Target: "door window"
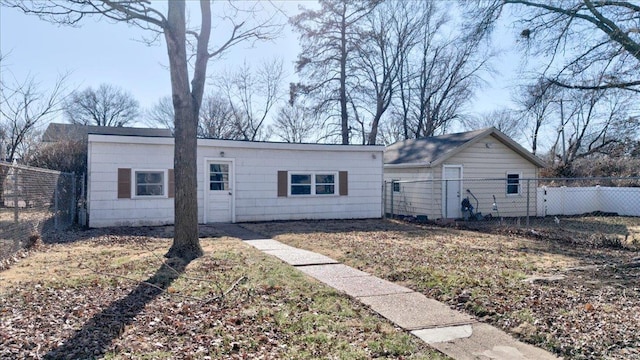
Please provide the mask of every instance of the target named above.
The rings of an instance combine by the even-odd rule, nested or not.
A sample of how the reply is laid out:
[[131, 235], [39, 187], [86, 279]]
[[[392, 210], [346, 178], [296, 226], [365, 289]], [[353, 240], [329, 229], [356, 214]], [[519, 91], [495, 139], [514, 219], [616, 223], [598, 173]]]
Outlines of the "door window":
[[213, 191], [229, 190], [229, 164], [217, 164], [213, 163], [209, 165], [209, 189]]

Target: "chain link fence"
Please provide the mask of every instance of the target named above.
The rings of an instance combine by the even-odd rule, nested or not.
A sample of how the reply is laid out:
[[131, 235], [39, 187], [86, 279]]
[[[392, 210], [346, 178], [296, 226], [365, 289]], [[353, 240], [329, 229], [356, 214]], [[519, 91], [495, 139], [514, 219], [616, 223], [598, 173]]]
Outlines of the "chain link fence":
[[470, 226], [474, 228], [504, 226], [512, 228], [550, 229], [557, 233], [573, 227], [585, 235], [605, 233], [614, 235], [628, 241], [640, 242], [640, 178], [522, 178], [515, 176], [510, 178], [437, 180], [402, 180], [384, 181], [384, 206], [386, 217], [422, 222], [452, 223]]
[[63, 230], [72, 225], [75, 220], [77, 207], [75, 174], [69, 173], [63, 173], [55, 171], [0, 162], [0, 260], [6, 259], [19, 250], [31, 246], [41, 237], [52, 231]]

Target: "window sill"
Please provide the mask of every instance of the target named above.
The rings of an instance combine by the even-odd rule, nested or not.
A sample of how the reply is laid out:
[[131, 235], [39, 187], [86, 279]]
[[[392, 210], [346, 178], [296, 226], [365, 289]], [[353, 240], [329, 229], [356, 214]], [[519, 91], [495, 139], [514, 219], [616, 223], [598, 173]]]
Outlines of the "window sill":
[[157, 195], [155, 196], [133, 196], [132, 195], [131, 200], [142, 200], [149, 199], [147, 200], [160, 199], [168, 199], [168, 196], [166, 195]]
[[314, 198], [333, 197], [339, 197], [339, 195], [337, 194], [327, 194], [317, 195], [311, 194], [299, 195], [295, 195], [289, 194], [288, 197], [291, 198]]

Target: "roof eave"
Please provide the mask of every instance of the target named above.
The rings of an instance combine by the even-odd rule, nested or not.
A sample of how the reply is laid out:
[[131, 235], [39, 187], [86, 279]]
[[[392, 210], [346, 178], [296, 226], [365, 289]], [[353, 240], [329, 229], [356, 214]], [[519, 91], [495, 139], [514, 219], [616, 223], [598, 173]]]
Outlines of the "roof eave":
[[427, 162], [414, 162], [410, 163], [390, 164], [384, 164], [384, 168], [394, 169], [395, 168], [399, 169], [404, 168], [428, 167], [432, 167], [432, 164]]

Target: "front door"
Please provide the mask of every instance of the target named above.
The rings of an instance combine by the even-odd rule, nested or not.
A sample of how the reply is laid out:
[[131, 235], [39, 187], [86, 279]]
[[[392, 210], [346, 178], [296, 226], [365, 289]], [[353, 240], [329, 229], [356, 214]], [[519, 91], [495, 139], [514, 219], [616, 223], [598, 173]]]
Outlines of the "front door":
[[459, 218], [461, 215], [460, 208], [461, 210], [461, 190], [462, 166], [445, 166], [443, 170], [444, 175], [443, 178], [443, 193], [445, 197], [444, 203], [445, 207], [443, 214], [446, 218]]
[[205, 191], [207, 192], [206, 205], [206, 223], [225, 222], [232, 222], [233, 196], [233, 164], [229, 161], [215, 161], [207, 161], [205, 181]]

